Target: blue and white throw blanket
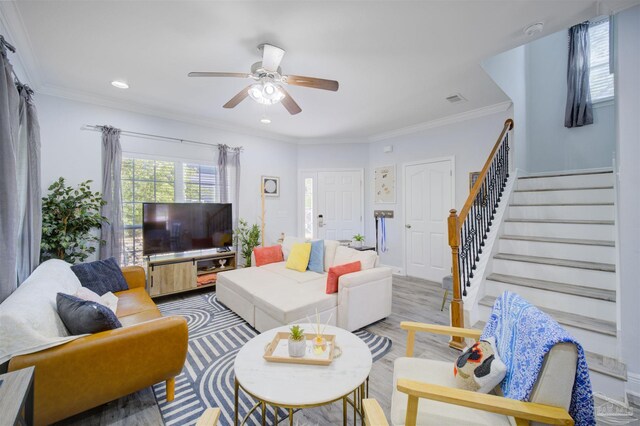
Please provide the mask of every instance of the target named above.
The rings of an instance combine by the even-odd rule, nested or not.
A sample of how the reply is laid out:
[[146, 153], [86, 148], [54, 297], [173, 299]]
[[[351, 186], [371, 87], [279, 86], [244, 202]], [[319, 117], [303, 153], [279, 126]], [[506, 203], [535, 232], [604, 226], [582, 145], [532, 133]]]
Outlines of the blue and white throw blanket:
[[594, 403], [587, 363], [583, 349], [579, 343], [553, 319], [515, 293], [505, 292], [495, 301], [491, 315], [485, 327], [481, 339], [495, 337], [499, 355], [507, 367], [507, 373], [501, 385], [504, 396], [521, 401], [528, 401], [541, 369], [545, 355], [557, 343], [568, 342], [576, 344], [578, 354], [577, 368], [569, 413], [573, 418], [576, 426], [588, 426], [595, 425]]

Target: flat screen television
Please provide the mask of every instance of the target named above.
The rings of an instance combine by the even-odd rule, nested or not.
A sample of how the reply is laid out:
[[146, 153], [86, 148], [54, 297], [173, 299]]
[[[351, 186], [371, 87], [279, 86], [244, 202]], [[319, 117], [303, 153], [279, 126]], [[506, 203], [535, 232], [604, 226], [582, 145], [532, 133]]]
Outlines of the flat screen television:
[[143, 256], [159, 254], [218, 248], [232, 246], [232, 204], [206, 203], [143, 203]]

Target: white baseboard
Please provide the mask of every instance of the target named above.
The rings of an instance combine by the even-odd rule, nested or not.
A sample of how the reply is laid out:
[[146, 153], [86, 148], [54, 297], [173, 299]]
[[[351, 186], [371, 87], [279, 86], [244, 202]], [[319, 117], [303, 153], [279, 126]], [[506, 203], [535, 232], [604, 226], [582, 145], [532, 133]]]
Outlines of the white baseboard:
[[392, 269], [392, 273], [393, 275], [402, 276], [406, 276], [405, 272], [404, 272], [403, 268], [398, 267], [396, 266], [381, 264], [379, 264], [379, 266], [384, 267], [388, 267]]

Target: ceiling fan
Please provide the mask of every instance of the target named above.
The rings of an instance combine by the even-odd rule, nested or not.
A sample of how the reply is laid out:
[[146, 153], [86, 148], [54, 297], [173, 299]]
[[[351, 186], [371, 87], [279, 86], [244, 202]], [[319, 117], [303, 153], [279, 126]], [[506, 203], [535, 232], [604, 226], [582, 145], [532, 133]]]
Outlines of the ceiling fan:
[[294, 85], [337, 92], [339, 85], [338, 81], [294, 75], [283, 75], [280, 65], [285, 52], [282, 48], [266, 43], [258, 45], [258, 50], [262, 52], [262, 61], [254, 63], [251, 68], [251, 73], [203, 72], [189, 72], [188, 77], [229, 77], [248, 78], [255, 81], [242, 90], [222, 107], [227, 108], [233, 108], [249, 96], [257, 102], [264, 105], [271, 105], [281, 102], [291, 115], [299, 114], [302, 110], [285, 89], [284, 84]]

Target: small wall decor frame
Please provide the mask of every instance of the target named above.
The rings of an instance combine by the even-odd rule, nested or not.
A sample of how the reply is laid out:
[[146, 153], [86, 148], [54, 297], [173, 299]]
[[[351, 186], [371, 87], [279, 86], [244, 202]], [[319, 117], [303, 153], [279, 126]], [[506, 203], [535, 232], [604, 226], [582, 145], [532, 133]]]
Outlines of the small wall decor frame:
[[279, 177], [269, 176], [262, 176], [262, 191], [266, 197], [279, 197], [280, 193], [280, 181]]
[[376, 167], [374, 170], [374, 175], [375, 203], [389, 203], [391, 204], [396, 203], [396, 165], [391, 165], [387, 166]]
[[469, 175], [469, 190], [470, 192], [478, 179], [481, 173], [482, 172], [470, 172]]

